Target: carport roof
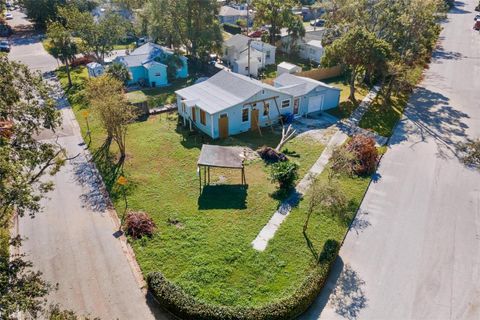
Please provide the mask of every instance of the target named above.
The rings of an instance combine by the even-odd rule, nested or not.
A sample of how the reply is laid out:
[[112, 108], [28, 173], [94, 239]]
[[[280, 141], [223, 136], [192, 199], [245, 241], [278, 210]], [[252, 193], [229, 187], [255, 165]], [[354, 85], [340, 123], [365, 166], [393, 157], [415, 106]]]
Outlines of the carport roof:
[[230, 147], [213, 145], [209, 145], [203, 144], [200, 155], [197, 164], [200, 166], [218, 167], [227, 168], [235, 168], [242, 169], [243, 165], [244, 157], [238, 147]]

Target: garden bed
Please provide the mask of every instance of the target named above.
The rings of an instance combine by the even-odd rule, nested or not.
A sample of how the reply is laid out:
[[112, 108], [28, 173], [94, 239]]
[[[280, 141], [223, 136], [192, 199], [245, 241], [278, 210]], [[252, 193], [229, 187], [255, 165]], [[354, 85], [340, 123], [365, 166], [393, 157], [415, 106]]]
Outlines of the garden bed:
[[[212, 170], [212, 182], [217, 183], [200, 194], [196, 165], [202, 143], [216, 143], [227, 146], [244, 146], [255, 150], [263, 145], [275, 147], [280, 138], [280, 132], [264, 128], [262, 136], [255, 132], [244, 133], [221, 141], [213, 141], [199, 134], [193, 135], [178, 124], [177, 114], [151, 116], [146, 121], [130, 124], [127, 139], [127, 155], [123, 173], [127, 179], [126, 193], [129, 209], [147, 212], [159, 228], [153, 237], [130, 241], [144, 276], [159, 271], [168, 280], [187, 294], [210, 305], [249, 308], [260, 308], [296, 295], [311, 273], [321, 274], [323, 281], [328, 273], [329, 263], [317, 264], [315, 257], [329, 239], [341, 242], [348, 228], [348, 223], [324, 210], [312, 215], [309, 226], [309, 240], [303, 236], [302, 227], [306, 217], [307, 203], [303, 200], [290, 214], [264, 252], [255, 251], [251, 245], [252, 241], [274, 213], [282, 199], [282, 195], [276, 192], [277, 188], [268, 178], [268, 167], [260, 159], [247, 162], [245, 171], [248, 188], [239, 187], [240, 179], [237, 172], [221, 169]], [[301, 178], [318, 158], [325, 147], [317, 141], [306, 137], [292, 139], [285, 147], [290, 159], [299, 163]], [[119, 212], [123, 212], [125, 205], [120, 187], [115, 182], [119, 172], [115, 167], [115, 148], [111, 147], [113, 155], [97, 160], [97, 166], [101, 172], [115, 206]], [[369, 178], [355, 178], [343, 177], [340, 181], [341, 188], [346, 192], [349, 202], [349, 217], [353, 217], [367, 187]], [[77, 68], [73, 75], [75, 86], [69, 93], [70, 100], [84, 135], [86, 134], [86, 123], [81, 111], [87, 106], [78, 97], [86, 74]], [[88, 117], [92, 134], [90, 148], [94, 152], [103, 144], [104, 136], [93, 114]], [[66, 84], [65, 74], [59, 71], [62, 84]]]

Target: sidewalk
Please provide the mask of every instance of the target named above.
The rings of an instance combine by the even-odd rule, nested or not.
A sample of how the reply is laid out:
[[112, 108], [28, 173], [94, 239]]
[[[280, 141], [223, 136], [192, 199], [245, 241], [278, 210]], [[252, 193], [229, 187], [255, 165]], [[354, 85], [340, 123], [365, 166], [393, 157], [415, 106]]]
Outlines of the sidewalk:
[[263, 251], [267, 248], [268, 243], [274, 236], [281, 224], [291, 212], [292, 207], [296, 206], [308, 190], [315, 178], [322, 173], [330, 158], [334, 149], [345, 142], [352, 131], [358, 128], [358, 124], [370, 104], [377, 95], [380, 88], [376, 85], [362, 101], [357, 109], [353, 113], [349, 119], [345, 121], [348, 124], [338, 126], [338, 130], [330, 139], [325, 149], [315, 163], [303, 178], [297, 185], [292, 195], [285, 200], [257, 236], [252, 242], [253, 248], [258, 251]]

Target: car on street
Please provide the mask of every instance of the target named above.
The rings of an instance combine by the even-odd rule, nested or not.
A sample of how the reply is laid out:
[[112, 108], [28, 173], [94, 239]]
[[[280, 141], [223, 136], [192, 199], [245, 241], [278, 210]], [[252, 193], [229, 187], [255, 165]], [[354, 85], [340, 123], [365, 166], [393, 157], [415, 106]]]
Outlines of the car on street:
[[479, 29], [480, 31], [480, 20], [477, 20], [474, 25], [473, 28], [473, 29], [478, 31]]
[[479, 21], [480, 19], [480, 14], [477, 14], [474, 19], [474, 21]]
[[11, 12], [7, 12], [6, 14], [5, 12], [5, 19], [8, 20], [12, 20], [13, 18], [13, 16]]
[[0, 42], [0, 52], [10, 52], [10, 45], [8, 41], [4, 40], [3, 40], [1, 41]]
[[326, 19], [315, 19], [317, 20], [312, 20], [310, 23], [311, 26], [316, 27], [322, 27], [324, 26], [326, 21], [324, 20]]

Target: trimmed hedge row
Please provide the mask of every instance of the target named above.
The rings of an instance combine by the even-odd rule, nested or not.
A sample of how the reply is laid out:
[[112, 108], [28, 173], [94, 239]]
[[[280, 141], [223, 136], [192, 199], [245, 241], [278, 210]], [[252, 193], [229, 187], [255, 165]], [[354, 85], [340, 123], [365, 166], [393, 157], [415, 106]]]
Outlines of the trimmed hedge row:
[[[270, 304], [256, 308], [224, 306], [211, 304], [200, 300], [186, 293], [178, 286], [169, 281], [159, 272], [152, 272], [147, 277], [148, 286], [151, 292], [160, 305], [175, 315], [183, 319], [207, 320], [249, 320], [251, 319], [260, 320], [292, 319], [297, 317], [307, 309], [314, 301], [323, 287], [329, 271], [338, 253], [339, 247], [338, 242], [330, 239], [324, 248], [325, 253], [320, 261], [322, 267], [315, 268], [306, 278], [302, 284], [291, 296]], [[327, 263], [325, 258], [330, 259]]]
[[223, 28], [225, 31], [235, 35], [236, 34], [240, 34], [241, 32], [241, 27], [237, 25], [228, 23], [224, 23], [223, 26]]

